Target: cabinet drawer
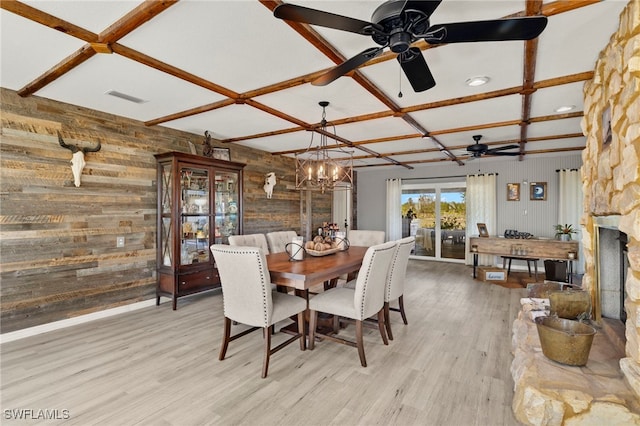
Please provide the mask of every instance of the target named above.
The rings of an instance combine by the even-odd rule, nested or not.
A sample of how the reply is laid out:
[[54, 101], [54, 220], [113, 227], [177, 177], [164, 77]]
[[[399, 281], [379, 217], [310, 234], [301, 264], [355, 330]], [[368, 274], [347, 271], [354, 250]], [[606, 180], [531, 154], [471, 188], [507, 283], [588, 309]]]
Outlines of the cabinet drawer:
[[181, 293], [185, 291], [198, 290], [196, 289], [207, 287], [213, 287], [219, 284], [219, 279], [216, 269], [189, 274], [179, 275], [178, 278], [178, 292]]

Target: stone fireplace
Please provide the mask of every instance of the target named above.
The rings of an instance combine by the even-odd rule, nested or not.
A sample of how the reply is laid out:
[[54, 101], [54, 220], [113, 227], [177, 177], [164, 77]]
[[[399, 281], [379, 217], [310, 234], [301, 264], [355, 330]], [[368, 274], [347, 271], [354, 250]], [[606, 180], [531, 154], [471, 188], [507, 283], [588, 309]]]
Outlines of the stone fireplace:
[[627, 246], [628, 242], [627, 235], [619, 230], [619, 216], [596, 216], [594, 220], [595, 247], [594, 251], [595, 269], [595, 288], [593, 294], [593, 316], [596, 321], [607, 319], [618, 321], [623, 325], [626, 321], [626, 313], [624, 302], [627, 296], [626, 291], [626, 278], [629, 267]]
[[[621, 15], [619, 29], [611, 38], [609, 45], [602, 51], [596, 66], [593, 79], [584, 85], [585, 104], [582, 128], [587, 140], [583, 156], [582, 174], [584, 197], [584, 208], [582, 220], [585, 272], [582, 287], [591, 292], [598, 321], [603, 307], [600, 298], [603, 283], [598, 281], [597, 254], [597, 242], [603, 235], [599, 233], [600, 228], [615, 228], [626, 235], [628, 267], [623, 290], [626, 295], [624, 299], [625, 331], [625, 355], [620, 361], [620, 368], [627, 383], [640, 400], [640, 134], [640, 1], [631, 1]], [[610, 132], [610, 143], [605, 137]], [[610, 225], [612, 218], [616, 224]], [[610, 116], [610, 123], [605, 119]]]
[[[585, 270], [581, 287], [590, 293], [593, 306], [594, 321], [598, 329], [587, 365], [583, 367], [566, 367], [548, 360], [540, 352], [539, 340], [531, 321], [524, 321], [521, 314], [513, 325], [513, 353], [512, 373], [515, 383], [513, 409], [517, 419], [523, 423], [539, 425], [590, 424], [640, 424], [640, 311], [640, 0], [631, 0], [620, 16], [619, 29], [612, 36], [596, 62], [592, 80], [585, 83], [582, 128], [586, 141], [583, 157], [582, 176], [584, 200], [581, 222]], [[610, 319], [618, 324], [622, 337], [619, 345], [604, 332]]]

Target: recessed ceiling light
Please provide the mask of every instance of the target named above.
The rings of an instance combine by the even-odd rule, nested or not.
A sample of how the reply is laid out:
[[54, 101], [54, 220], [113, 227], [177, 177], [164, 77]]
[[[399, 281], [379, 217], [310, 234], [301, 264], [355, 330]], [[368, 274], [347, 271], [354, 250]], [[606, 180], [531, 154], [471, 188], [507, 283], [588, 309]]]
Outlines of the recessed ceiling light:
[[140, 98], [113, 90], [108, 90], [110, 91], [105, 92], [105, 94], [129, 101], [135, 103], [140, 104], [148, 102], [149, 101]]
[[559, 113], [571, 111], [571, 110], [575, 109], [575, 105], [563, 105], [565, 106], [561, 106], [555, 109], [555, 112], [559, 112]]
[[468, 79], [467, 79], [465, 83], [469, 86], [474, 87], [483, 85], [489, 82], [490, 78], [485, 76], [475, 76], [477, 77], [472, 77]]

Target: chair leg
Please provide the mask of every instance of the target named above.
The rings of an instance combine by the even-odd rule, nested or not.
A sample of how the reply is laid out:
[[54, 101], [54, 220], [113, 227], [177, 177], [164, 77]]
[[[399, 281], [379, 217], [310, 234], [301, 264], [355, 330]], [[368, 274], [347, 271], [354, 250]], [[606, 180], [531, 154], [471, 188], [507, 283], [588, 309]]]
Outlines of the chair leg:
[[359, 320], [356, 320], [356, 340], [358, 352], [362, 366], [365, 367], [367, 366], [366, 361], [364, 350], [363, 339], [363, 321]]
[[311, 310], [310, 309], [309, 336], [309, 341], [308, 346], [309, 350], [313, 350], [315, 345], [315, 335], [317, 319], [317, 311]]
[[223, 329], [224, 327], [223, 336], [223, 341], [220, 350], [219, 355], [219, 359], [220, 361], [224, 360], [230, 339], [231, 325], [231, 320], [225, 316], [224, 320], [224, 324]]
[[406, 316], [403, 300], [403, 295], [400, 295], [398, 299], [399, 308], [404, 324], [407, 325], [408, 323]]
[[385, 330], [385, 325], [384, 308], [379, 311], [377, 315], [379, 332], [380, 332], [384, 345], [388, 345], [388, 341]]
[[389, 302], [385, 302], [383, 310], [384, 310], [384, 321], [386, 329], [386, 331], [389, 340], [393, 340], [392, 329], [391, 331], [390, 320], [390, 314], [389, 316], [390, 311]]
[[270, 327], [263, 328], [264, 342], [264, 356], [262, 372], [262, 378], [266, 378], [268, 370], [269, 364], [269, 360], [271, 352], [271, 332]]
[[306, 349], [306, 343], [305, 322], [305, 315], [304, 311], [299, 313], [298, 314], [298, 332], [300, 335], [300, 350], [303, 351]]
[[340, 326], [340, 319], [339, 315], [335, 315], [334, 313], [332, 322], [333, 332], [336, 334], [338, 334]]

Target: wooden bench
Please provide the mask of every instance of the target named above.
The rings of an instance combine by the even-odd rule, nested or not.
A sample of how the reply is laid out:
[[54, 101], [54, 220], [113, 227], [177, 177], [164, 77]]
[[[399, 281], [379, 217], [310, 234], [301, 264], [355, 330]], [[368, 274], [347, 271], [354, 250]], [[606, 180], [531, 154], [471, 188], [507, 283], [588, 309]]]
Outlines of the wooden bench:
[[501, 256], [503, 260], [503, 270], [506, 265], [506, 261], [508, 260], [507, 276], [509, 275], [511, 266], [512, 260], [523, 260], [527, 261], [527, 264], [529, 276], [531, 276], [531, 262], [533, 262], [534, 266], [535, 279], [537, 280], [537, 274], [538, 272], [537, 267], [537, 263], [540, 258], [534, 258], [518, 256]]

